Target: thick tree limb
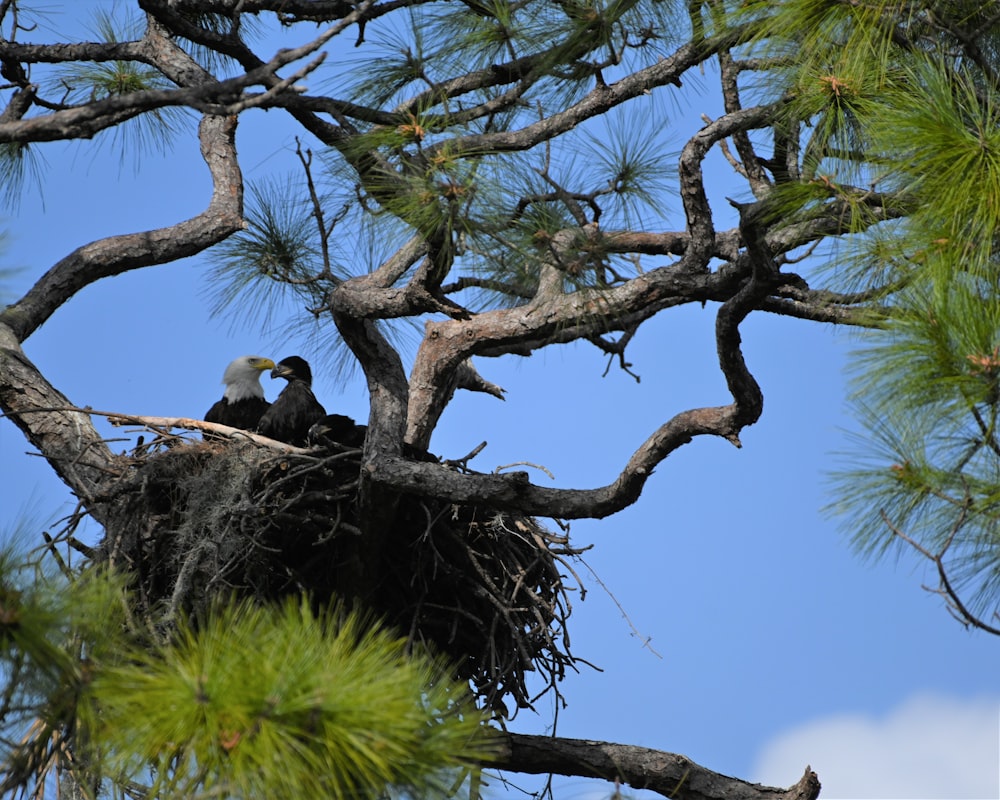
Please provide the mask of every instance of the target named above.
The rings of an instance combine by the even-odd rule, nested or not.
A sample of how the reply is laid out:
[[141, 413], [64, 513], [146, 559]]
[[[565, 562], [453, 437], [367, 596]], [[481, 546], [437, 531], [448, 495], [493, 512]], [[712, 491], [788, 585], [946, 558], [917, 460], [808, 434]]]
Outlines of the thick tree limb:
[[740, 413], [735, 405], [687, 410], [678, 414], [658, 429], [632, 456], [614, 483], [596, 489], [554, 489], [531, 484], [525, 472], [484, 475], [460, 474], [440, 465], [410, 461], [397, 457], [381, 458], [371, 465], [372, 478], [402, 492], [430, 495], [459, 502], [488, 505], [499, 509], [563, 519], [602, 518], [621, 510], [636, 501], [655, 467], [671, 453], [699, 435], [715, 435], [738, 444]]
[[93, 42], [67, 43], [52, 45], [34, 44], [0, 40], [0, 58], [21, 63], [59, 63], [81, 61], [101, 62], [119, 60], [147, 60], [143, 42]]
[[371, 321], [335, 315], [335, 322], [344, 339], [363, 367], [370, 397], [370, 415], [363, 453], [359, 499], [363, 535], [360, 539], [358, 566], [349, 576], [350, 582], [342, 588], [348, 594], [364, 600], [378, 583], [380, 576], [369, 574], [367, 570], [379, 562], [375, 556], [383, 545], [387, 528], [395, 523], [395, 512], [399, 495], [385, 484], [371, 479], [377, 471], [376, 466], [386, 457], [399, 459], [402, 447], [408, 397], [408, 384], [399, 355]]
[[603, 742], [517, 734], [507, 734], [496, 760], [486, 766], [493, 768], [532, 774], [556, 774], [603, 779], [625, 784], [635, 789], [651, 789], [672, 800], [816, 800], [820, 791], [820, 783], [815, 773], [807, 766], [801, 780], [787, 789], [764, 786], [725, 776], [702, 767], [683, 756], [641, 747]]
[[170, 262], [197, 253], [239, 229], [242, 224], [242, 180], [235, 150], [236, 117], [209, 117], [202, 119], [200, 129], [201, 151], [213, 177], [213, 194], [205, 211], [190, 219], [165, 228], [105, 238], [79, 248], [56, 264], [36, 282], [23, 298], [0, 313], [0, 322], [8, 326], [19, 341], [23, 341], [66, 301], [84, 287], [100, 279], [150, 265]]
[[47, 381], [22, 350], [18, 338], [9, 326], [0, 322], [0, 408], [25, 435], [28, 441], [42, 453], [54, 471], [93, 512], [98, 521], [102, 521], [99, 509], [89, 502], [105, 481], [117, 471], [115, 458], [86, 413], [72, 410], [73, 404]]

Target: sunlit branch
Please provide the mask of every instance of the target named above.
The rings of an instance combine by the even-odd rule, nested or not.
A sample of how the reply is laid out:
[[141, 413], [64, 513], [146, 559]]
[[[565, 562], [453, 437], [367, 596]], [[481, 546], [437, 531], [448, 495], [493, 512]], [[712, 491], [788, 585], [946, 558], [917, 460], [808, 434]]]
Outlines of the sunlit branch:
[[155, 264], [170, 262], [201, 251], [239, 229], [242, 224], [242, 177], [235, 151], [236, 118], [206, 116], [199, 127], [202, 153], [213, 179], [213, 192], [206, 210], [190, 219], [165, 228], [110, 237], [83, 246], [61, 260], [33, 285], [24, 297], [0, 313], [0, 323], [8, 326], [21, 342], [25, 339], [67, 300], [84, 287], [99, 279]]
[[537, 774], [553, 773], [596, 778], [623, 783], [636, 790], [649, 789], [673, 800], [816, 800], [821, 790], [817, 775], [807, 767], [801, 779], [787, 790], [750, 783], [712, 772], [683, 756], [635, 746], [553, 737], [513, 734], [507, 736], [494, 768]]

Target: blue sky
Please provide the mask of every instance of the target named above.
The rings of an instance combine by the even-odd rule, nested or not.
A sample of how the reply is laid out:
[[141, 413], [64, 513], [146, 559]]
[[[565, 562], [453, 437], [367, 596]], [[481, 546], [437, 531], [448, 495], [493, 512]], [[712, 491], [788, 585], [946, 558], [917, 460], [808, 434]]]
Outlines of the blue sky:
[[[586, 600], [575, 604], [571, 632], [574, 653], [602, 668], [569, 676], [562, 687], [569, 704], [558, 716], [559, 735], [632, 743], [685, 754], [710, 769], [779, 786], [794, 784], [808, 763], [818, 772], [827, 798], [982, 798], [999, 796], [1000, 641], [964, 630], [920, 584], [935, 578], [912, 554], [878, 563], [860, 561], [822, 507], [830, 501], [827, 476], [848, 444], [844, 366], [856, 340], [850, 331], [756, 313], [743, 325], [744, 355], [765, 392], [764, 418], [744, 433], [741, 451], [722, 441], [698, 439], [660, 464], [636, 505], [603, 521], [575, 521], [570, 532], [576, 545], [594, 544], [585, 557]], [[714, 307], [671, 309], [644, 327], [628, 351], [641, 383], [614, 368], [604, 378], [605, 357], [589, 346], [559, 346], [533, 356], [478, 360], [481, 374], [507, 389], [507, 401], [461, 392], [442, 418], [431, 448], [445, 457], [463, 456], [484, 439], [490, 444], [473, 464], [483, 471], [522, 460], [545, 466], [556, 479], [535, 473], [538, 483], [589, 488], [611, 482], [629, 455], [659, 424], [684, 408], [728, 402], [714, 354]], [[303, 355], [315, 365], [317, 393], [329, 410], [367, 418], [366, 396], [359, 378], [343, 382], [321, 368], [327, 353], [310, 337], [288, 338], [279, 321], [270, 331], [232, 319], [211, 319], [205, 258], [195, 258], [100, 282], [82, 291], [25, 343], [25, 352], [71, 401], [109, 412], [200, 417], [221, 394], [221, 371], [238, 354]], [[41, 194], [28, 195], [0, 224], [10, 237], [0, 265], [24, 268], [6, 288], [16, 297], [56, 260], [95, 238], [173, 223], [204, 208], [209, 184], [192, 135], [183, 135], [169, 156], [144, 156], [138, 174], [106, 144], [56, 144], [42, 149], [47, 163]], [[40, 526], [73, 509], [67, 491], [9, 421], [0, 419], [0, 537], [9, 536], [26, 515]], [[279, 112], [251, 112], [241, 124], [238, 142], [247, 179], [295, 169], [293, 130]], [[607, 797], [609, 786], [573, 779], [559, 783], [558, 798]], [[551, 723], [551, 708], [543, 701], [536, 716], [523, 711], [510, 729], [542, 733]], [[711, 201], [720, 212], [732, 187], [727, 166], [715, 158]], [[693, 94], [681, 112], [692, 120], [715, 111], [716, 98]], [[536, 786], [534, 779], [512, 776], [516, 785]], [[279, 389], [264, 378], [269, 398]]]

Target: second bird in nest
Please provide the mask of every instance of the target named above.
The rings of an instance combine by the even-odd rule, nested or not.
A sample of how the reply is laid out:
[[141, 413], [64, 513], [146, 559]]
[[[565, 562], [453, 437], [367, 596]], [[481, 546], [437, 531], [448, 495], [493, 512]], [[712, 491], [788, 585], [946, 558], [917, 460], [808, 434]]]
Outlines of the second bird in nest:
[[307, 446], [309, 428], [326, 416], [326, 411], [316, 398], [311, 389], [312, 375], [308, 362], [298, 356], [291, 356], [279, 361], [270, 372], [271, 378], [284, 378], [288, 383], [261, 418], [258, 427], [258, 432], [266, 437], [297, 446]]

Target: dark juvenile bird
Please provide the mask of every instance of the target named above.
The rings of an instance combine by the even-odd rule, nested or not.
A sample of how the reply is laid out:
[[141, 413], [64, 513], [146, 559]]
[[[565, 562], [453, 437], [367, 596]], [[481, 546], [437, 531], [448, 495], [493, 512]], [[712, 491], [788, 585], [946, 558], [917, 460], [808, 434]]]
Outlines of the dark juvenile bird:
[[308, 441], [311, 446], [331, 447], [334, 443], [349, 448], [358, 448], [363, 446], [368, 426], [358, 424], [349, 416], [338, 414], [331, 414], [325, 416], [311, 426], [308, 432]]
[[[368, 430], [367, 425], [359, 425], [350, 417], [339, 414], [331, 414], [323, 417], [312, 426], [308, 433], [308, 443], [314, 447], [333, 448], [340, 447], [348, 449], [360, 448], [364, 446]], [[406, 458], [434, 463], [439, 463], [439, 457], [405, 442], [402, 445], [402, 453]]]
[[258, 427], [258, 432], [267, 437], [297, 446], [306, 446], [309, 428], [326, 415], [325, 409], [316, 399], [311, 388], [312, 375], [308, 363], [299, 356], [291, 356], [278, 362], [271, 371], [271, 378], [283, 378], [289, 382], [261, 418]]
[[205, 421], [251, 431], [256, 428], [262, 416], [270, 405], [266, 400], [260, 382], [261, 373], [267, 369], [272, 369], [276, 366], [271, 359], [255, 356], [243, 356], [231, 362], [224, 371], [223, 382], [226, 387], [222, 398], [211, 407], [204, 417]]

